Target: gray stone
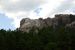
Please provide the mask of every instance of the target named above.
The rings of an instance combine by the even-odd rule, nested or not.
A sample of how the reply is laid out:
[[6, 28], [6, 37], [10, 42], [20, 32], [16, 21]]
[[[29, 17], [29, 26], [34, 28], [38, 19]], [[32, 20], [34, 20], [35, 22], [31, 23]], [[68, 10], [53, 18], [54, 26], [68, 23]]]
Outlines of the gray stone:
[[35, 30], [33, 31], [38, 32], [38, 29], [41, 29], [45, 27], [51, 27], [51, 25], [54, 29], [60, 26], [64, 25], [66, 27], [71, 27], [75, 28], [75, 15], [69, 14], [57, 14], [56, 13], [55, 18], [51, 18], [41, 19], [43, 18], [36, 19], [32, 19], [26, 18], [22, 19], [20, 23], [20, 28], [18, 29], [24, 32], [29, 32], [33, 27], [34, 29]]

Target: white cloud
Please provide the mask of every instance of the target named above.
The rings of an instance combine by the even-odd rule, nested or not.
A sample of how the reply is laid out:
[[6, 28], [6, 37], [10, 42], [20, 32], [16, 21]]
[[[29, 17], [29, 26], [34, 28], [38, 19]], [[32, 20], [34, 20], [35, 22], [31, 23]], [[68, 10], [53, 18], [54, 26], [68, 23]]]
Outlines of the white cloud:
[[6, 11], [13, 12], [14, 12], [17, 11], [15, 12], [22, 11], [29, 11], [44, 3], [46, 1], [44, 0], [0, 0], [0, 4], [2, 5], [2, 9]]
[[23, 18], [28, 16], [31, 11], [38, 7], [38, 6], [43, 4], [43, 2], [44, 4], [46, 0], [0, 0], [0, 10], [4, 12], [2, 13], [6, 13], [4, 14], [10, 18], [14, 19], [14, 22], [13, 22], [15, 26], [15, 27], [19, 27], [19, 21]]
[[[20, 24], [19, 22], [20, 22], [21, 19], [24, 18], [28, 17], [28, 18], [32, 18], [33, 19], [41, 17], [46, 18], [50, 16], [52, 16], [53, 17], [54, 14], [56, 14], [56, 13], [66, 13], [67, 12], [70, 13], [70, 9], [72, 9], [73, 12], [74, 13], [74, 8], [75, 6], [74, 5], [75, 5], [75, 1], [74, 0], [0, 0], [0, 11], [2, 11], [3, 13], [5, 13], [6, 16], [8, 16], [10, 18], [14, 19], [14, 20], [12, 24], [14, 24], [15, 25], [15, 27], [19, 27], [20, 25], [19, 25]], [[37, 10], [39, 12], [38, 14], [35, 10]], [[40, 8], [41, 8], [41, 9]], [[40, 10], [39, 10], [40, 9]]]
[[[60, 4], [61, 5], [56, 8], [56, 9], [53, 9], [53, 11], [51, 11], [51, 13], [49, 14], [49, 16], [53, 14], [53, 15], [58, 13], [60, 14], [61, 12], [63, 12], [62, 14], [65, 13], [69, 14], [70, 12], [73, 12], [73, 15], [75, 12], [71, 11], [71, 9], [74, 10], [74, 9], [71, 8], [75, 7], [74, 1], [75, 2], [75, 0], [65, 0], [63, 2], [61, 2], [61, 4]], [[69, 13], [67, 12], [70, 11]], [[68, 10], [68, 11], [67, 11]]]

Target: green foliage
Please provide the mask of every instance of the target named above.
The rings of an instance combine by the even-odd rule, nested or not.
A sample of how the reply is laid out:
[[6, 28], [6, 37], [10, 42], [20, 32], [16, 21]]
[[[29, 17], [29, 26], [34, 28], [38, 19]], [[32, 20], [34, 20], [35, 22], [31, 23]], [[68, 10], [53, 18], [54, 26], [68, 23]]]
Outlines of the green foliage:
[[44, 28], [38, 31], [38, 33], [34, 32], [34, 30], [32, 30], [28, 33], [19, 31], [17, 30], [12, 31], [10, 30], [6, 30], [8, 31], [1, 29], [0, 32], [0, 50], [74, 50], [75, 48], [75, 31], [71, 29], [65, 29], [64, 27], [60, 27], [60, 28], [56, 30], [51, 27], [47, 27], [49, 28]]

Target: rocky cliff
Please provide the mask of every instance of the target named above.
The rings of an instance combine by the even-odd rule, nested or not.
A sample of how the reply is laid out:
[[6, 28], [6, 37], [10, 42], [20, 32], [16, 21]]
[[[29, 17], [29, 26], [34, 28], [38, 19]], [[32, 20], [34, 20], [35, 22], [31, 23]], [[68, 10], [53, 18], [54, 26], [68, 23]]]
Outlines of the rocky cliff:
[[57, 14], [56, 13], [55, 18], [49, 18], [43, 19], [41, 18], [37, 19], [33, 19], [25, 18], [20, 21], [20, 26], [19, 30], [26, 32], [29, 32], [32, 28], [36, 31], [38, 31], [38, 29], [41, 29], [45, 27], [51, 27], [51, 25], [54, 29], [55, 28], [59, 27], [63, 25], [63, 26], [68, 27], [75, 28], [75, 15], [69, 14]]

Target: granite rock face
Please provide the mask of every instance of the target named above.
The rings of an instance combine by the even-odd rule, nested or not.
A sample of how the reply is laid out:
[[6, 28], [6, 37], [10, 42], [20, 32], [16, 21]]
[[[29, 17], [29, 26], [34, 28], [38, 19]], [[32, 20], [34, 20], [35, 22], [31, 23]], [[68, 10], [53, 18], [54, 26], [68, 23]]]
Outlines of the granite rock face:
[[43, 29], [41, 28], [47, 27], [52, 25], [52, 19], [50, 18], [44, 19], [40, 18], [38, 19], [34, 19], [24, 18], [26, 19], [22, 19], [20, 23], [20, 28], [19, 28], [21, 31], [28, 32], [33, 28], [34, 29], [37, 31], [39, 29]]
[[71, 23], [66, 25], [66, 28], [69, 28], [73, 30], [74, 29], [75, 31], [75, 21], [74, 21]]
[[41, 29], [45, 27], [51, 27], [51, 25], [54, 29], [55, 28], [59, 27], [63, 25], [66, 27], [73, 27], [74, 29], [75, 25], [75, 15], [69, 14], [57, 14], [56, 13], [55, 18], [49, 18], [43, 19], [41, 18], [37, 19], [33, 19], [25, 18], [21, 20], [20, 24], [20, 28], [19, 28], [21, 31], [28, 32], [33, 28], [37, 33], [38, 29]]

